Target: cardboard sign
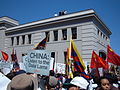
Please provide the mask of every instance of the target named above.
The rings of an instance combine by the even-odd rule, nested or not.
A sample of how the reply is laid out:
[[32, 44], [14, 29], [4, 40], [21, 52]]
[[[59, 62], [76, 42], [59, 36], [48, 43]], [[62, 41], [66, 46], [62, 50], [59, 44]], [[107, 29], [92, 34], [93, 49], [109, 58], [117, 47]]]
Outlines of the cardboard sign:
[[51, 55], [50, 51], [42, 50], [32, 50], [31, 52], [30, 50], [25, 58], [25, 60], [23, 60], [26, 70], [26, 72], [34, 73], [44, 75], [49, 75], [50, 63]]
[[65, 64], [61, 63], [57, 63], [57, 73], [64, 74], [65, 74]]

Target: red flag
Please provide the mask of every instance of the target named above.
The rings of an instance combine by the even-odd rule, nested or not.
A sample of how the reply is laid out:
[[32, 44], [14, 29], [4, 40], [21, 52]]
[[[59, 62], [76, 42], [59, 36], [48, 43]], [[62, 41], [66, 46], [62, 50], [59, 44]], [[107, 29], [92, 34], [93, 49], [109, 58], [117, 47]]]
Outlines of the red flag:
[[4, 60], [7, 61], [8, 59], [8, 54], [2, 51], [1, 52]]
[[116, 65], [120, 66], [120, 56], [115, 53], [108, 44], [107, 49], [107, 61]]
[[94, 76], [100, 77], [100, 76], [99, 72], [98, 67], [102, 67], [97, 65], [99, 64], [98, 63], [96, 59], [97, 58], [97, 54], [93, 51], [91, 61], [90, 68], [92, 69], [91, 72]]
[[99, 68], [108, 69], [108, 67], [109, 67], [107, 62], [100, 57], [93, 51], [91, 61], [90, 67], [91, 69], [95, 68]]
[[14, 48], [11, 55], [12, 62], [18, 61], [16, 53], [16, 50], [14, 54]]
[[11, 55], [11, 57], [13, 65], [13, 69], [17, 70], [21, 69], [20, 68], [17, 57], [16, 50], [14, 52], [14, 47]]
[[65, 64], [66, 62], [66, 74], [69, 75], [69, 64], [70, 64], [69, 60], [68, 56], [69, 58], [69, 49], [67, 48], [66, 60]]

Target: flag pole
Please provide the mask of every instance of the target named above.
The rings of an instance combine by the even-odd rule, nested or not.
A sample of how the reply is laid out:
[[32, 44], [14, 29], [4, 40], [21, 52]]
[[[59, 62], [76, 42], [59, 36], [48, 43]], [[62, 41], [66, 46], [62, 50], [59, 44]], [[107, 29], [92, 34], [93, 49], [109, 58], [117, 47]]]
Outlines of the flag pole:
[[69, 72], [70, 78], [73, 78], [72, 65], [72, 64], [71, 51], [71, 46], [72, 42], [71, 44], [72, 40], [72, 36], [70, 36], [70, 41], [68, 51], [68, 57], [69, 65], [68, 63], [69, 67]]

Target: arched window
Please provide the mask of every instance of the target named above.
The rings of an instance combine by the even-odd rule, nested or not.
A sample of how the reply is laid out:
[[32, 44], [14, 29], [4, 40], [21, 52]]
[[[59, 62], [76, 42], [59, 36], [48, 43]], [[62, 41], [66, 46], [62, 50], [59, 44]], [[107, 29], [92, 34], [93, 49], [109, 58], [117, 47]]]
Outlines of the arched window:
[[104, 50], [100, 50], [99, 52], [99, 56], [105, 60], [106, 60], [106, 54]]

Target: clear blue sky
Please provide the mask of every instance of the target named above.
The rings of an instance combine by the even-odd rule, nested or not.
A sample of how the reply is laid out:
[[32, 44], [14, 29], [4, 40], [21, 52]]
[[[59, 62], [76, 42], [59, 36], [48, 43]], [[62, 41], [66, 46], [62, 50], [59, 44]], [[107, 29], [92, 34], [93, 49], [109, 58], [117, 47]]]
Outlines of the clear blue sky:
[[53, 17], [55, 13], [58, 13], [60, 11], [65, 10], [69, 13], [75, 12], [88, 9], [94, 9], [102, 20], [111, 31], [112, 32], [111, 39], [111, 47], [119, 56], [120, 54], [120, 37], [119, 39], [120, 33], [120, 28], [119, 30], [120, 22], [120, 0], [0, 0], [0, 17], [4, 16], [8, 16], [19, 21], [20, 24], [22, 24], [26, 23], [43, 19], [51, 17]]

